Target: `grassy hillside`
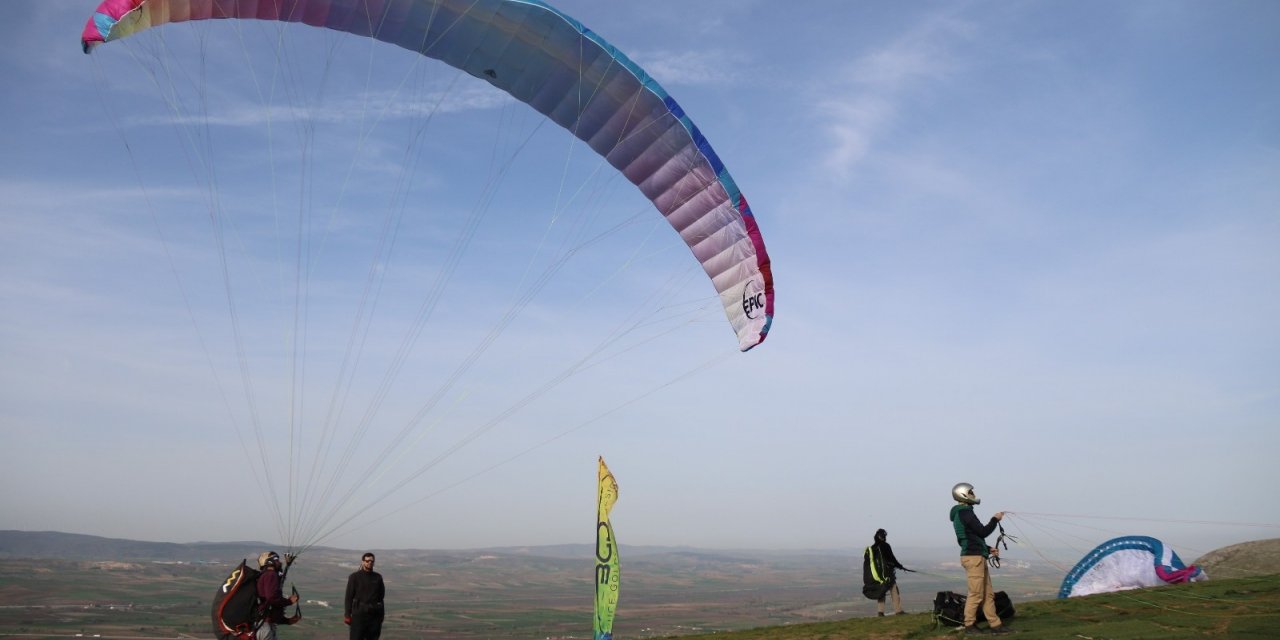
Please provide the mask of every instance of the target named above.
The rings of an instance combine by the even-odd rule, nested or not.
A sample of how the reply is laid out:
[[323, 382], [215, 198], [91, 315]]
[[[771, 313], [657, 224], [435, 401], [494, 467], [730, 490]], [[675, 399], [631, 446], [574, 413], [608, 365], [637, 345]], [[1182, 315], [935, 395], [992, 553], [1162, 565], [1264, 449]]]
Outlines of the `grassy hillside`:
[[[1280, 638], [1280, 574], [1258, 577], [1218, 580], [1070, 599], [1015, 603], [1017, 615], [1007, 622], [1019, 640], [1078, 638], [1089, 640], [1109, 640], [1217, 638]], [[807, 624], [695, 636], [680, 636], [681, 640], [712, 638], [719, 640], [823, 640], [941, 638], [954, 636], [954, 628], [935, 626], [930, 614], [909, 614], [882, 618], [859, 618], [836, 622]]]

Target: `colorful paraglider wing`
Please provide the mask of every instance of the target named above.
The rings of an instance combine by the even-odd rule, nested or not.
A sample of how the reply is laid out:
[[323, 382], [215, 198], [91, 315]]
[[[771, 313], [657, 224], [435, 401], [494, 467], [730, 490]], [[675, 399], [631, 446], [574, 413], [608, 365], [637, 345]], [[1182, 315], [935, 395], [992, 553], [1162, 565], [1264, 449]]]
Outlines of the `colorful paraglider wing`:
[[682, 237], [712, 281], [742, 350], [748, 350], [766, 338], [773, 315], [774, 297], [770, 261], [750, 207], [714, 150], [672, 97], [641, 68], [599, 36], [569, 16], [538, 0], [105, 0], [88, 21], [81, 40], [86, 54], [96, 46], [166, 23], [219, 18], [237, 18], [298, 22], [380, 40], [442, 61], [486, 81], [542, 113], [586, 143], [642, 191]]
[[1081, 559], [1066, 576], [1061, 586], [1058, 597], [1063, 598], [1192, 581], [1198, 581], [1208, 578], [1199, 567], [1185, 565], [1174, 551], [1155, 538], [1143, 536], [1123, 536], [1104, 542]]

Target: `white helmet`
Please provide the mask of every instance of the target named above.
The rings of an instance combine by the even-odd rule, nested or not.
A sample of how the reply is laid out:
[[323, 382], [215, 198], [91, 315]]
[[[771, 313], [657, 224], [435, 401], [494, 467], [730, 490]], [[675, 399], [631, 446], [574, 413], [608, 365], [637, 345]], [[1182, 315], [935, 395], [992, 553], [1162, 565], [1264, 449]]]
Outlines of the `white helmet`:
[[274, 563], [279, 567], [279, 557], [277, 553], [273, 551], [267, 551], [260, 554], [258, 558], [259, 567], [260, 569], [265, 568], [269, 563]]
[[973, 486], [968, 483], [959, 483], [954, 486], [952, 490], [953, 499], [961, 503], [972, 505], [980, 504], [980, 500], [974, 492]]

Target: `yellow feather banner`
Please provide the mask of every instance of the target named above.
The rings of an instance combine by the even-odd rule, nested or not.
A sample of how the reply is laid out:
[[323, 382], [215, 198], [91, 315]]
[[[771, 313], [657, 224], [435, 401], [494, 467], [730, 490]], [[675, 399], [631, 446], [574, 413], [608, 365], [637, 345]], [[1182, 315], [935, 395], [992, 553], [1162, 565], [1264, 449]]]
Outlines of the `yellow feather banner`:
[[609, 520], [609, 514], [618, 497], [618, 485], [601, 456], [598, 463], [598, 501], [596, 535], [594, 640], [612, 640], [612, 628], [618, 601], [620, 577], [619, 557], [613, 530]]

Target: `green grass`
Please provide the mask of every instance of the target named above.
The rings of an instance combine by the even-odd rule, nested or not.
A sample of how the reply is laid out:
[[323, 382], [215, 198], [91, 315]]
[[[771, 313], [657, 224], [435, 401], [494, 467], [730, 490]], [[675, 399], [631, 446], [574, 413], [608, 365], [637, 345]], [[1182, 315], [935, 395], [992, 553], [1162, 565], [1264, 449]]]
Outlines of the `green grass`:
[[[1088, 640], [1112, 640], [1218, 638], [1280, 638], [1280, 574], [1262, 577], [1209, 581], [1191, 584], [1122, 592], [1070, 599], [1015, 603], [1017, 614], [1007, 622], [1017, 640], [1076, 638]], [[820, 640], [944, 638], [955, 635], [953, 627], [935, 627], [932, 615], [926, 613], [762, 628], [745, 631], [679, 637], [683, 640], [713, 637], [718, 640]]]

